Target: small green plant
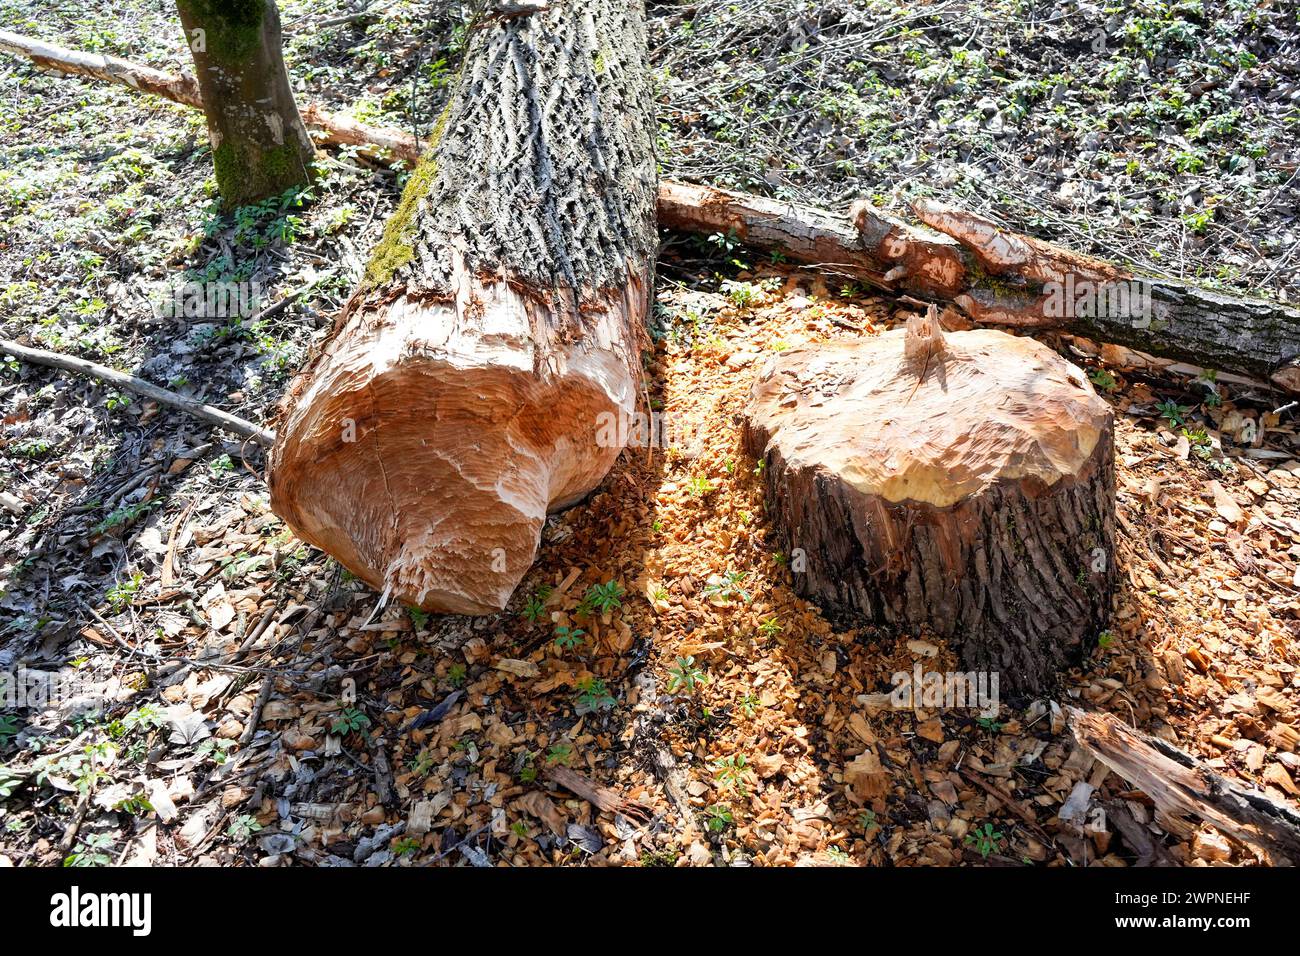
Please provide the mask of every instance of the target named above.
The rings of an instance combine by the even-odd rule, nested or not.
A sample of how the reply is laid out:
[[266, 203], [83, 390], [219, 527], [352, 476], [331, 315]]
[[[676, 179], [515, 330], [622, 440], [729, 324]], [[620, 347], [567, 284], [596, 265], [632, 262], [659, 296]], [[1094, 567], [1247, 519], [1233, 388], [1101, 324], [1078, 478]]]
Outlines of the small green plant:
[[371, 721], [361, 710], [353, 707], [348, 707], [335, 716], [331, 724], [331, 733], [338, 735], [345, 735], [349, 733], [362, 731], [370, 725]]
[[554, 744], [549, 748], [545, 759], [548, 765], [553, 766], [560, 764], [568, 765], [572, 759], [573, 753], [572, 745], [566, 742], [562, 742]]
[[413, 837], [403, 837], [394, 842], [392, 846], [393, 852], [399, 856], [412, 856], [421, 848], [421, 841]]
[[63, 862], [63, 867], [93, 867], [108, 866], [111, 862], [111, 858], [108, 852], [112, 844], [112, 837], [108, 834], [94, 834], [86, 837]]
[[194, 749], [194, 755], [200, 759], [212, 759], [215, 764], [219, 766], [225, 764], [229, 758], [229, 752], [235, 745], [236, 741], [209, 737], [199, 742]]
[[711, 494], [714, 489], [711, 481], [707, 477], [701, 476], [694, 476], [687, 481], [687, 490], [692, 496], [703, 498]]
[[228, 837], [238, 843], [247, 843], [255, 833], [261, 831], [264, 827], [251, 815], [243, 814], [236, 817], [229, 825], [226, 832]]
[[162, 709], [156, 704], [145, 704], [133, 710], [123, 717], [121, 722], [123, 728], [126, 732], [145, 731], [160, 727], [166, 722], [166, 716]]
[[739, 705], [742, 711], [747, 718], [751, 719], [756, 715], [758, 706], [760, 705], [760, 698], [751, 691], [743, 695], [739, 701]]
[[435, 764], [435, 758], [428, 748], [423, 748], [417, 755], [408, 761], [408, 768], [413, 776], [419, 779], [426, 777], [430, 772]]
[[987, 732], [994, 733], [1000, 733], [1004, 725], [996, 720], [994, 717], [977, 717], [976, 722], [979, 727]]
[[510, 829], [516, 836], [522, 839], [527, 838], [529, 834], [529, 828], [527, 823], [522, 820], [518, 820], [511, 825]]
[[669, 677], [667, 687], [668, 693], [676, 693], [680, 690], [684, 690], [689, 693], [694, 693], [699, 686], [710, 681], [706, 673], [697, 666], [693, 656], [677, 657], [676, 663], [669, 670]]
[[716, 804], [706, 809], [707, 818], [707, 827], [710, 832], [719, 833], [734, 822], [733, 815], [729, 809], [722, 805]]
[[724, 790], [735, 790], [741, 797], [745, 795], [744, 781], [748, 770], [747, 762], [744, 755], [735, 754], [715, 761], [714, 767], [716, 783]]
[[143, 582], [145, 576], [140, 572], [135, 572], [129, 580], [121, 581], [109, 588], [105, 595], [111, 609], [116, 613], [120, 612], [130, 605]]
[[964, 844], [975, 848], [982, 858], [987, 859], [989, 855], [998, 849], [1003, 839], [1003, 833], [996, 830], [991, 822], [987, 822], [981, 827], [977, 827], [965, 836]]
[[424, 630], [426, 627], [430, 618], [429, 613], [417, 607], [408, 606], [406, 610], [414, 628], [417, 630]]
[[537, 596], [533, 596], [527, 602], [521, 612], [521, 616], [530, 623], [535, 624], [545, 617], [545, 601]]
[[1108, 393], [1114, 391], [1117, 387], [1117, 383], [1112, 373], [1105, 369], [1095, 369], [1090, 371], [1088, 377], [1092, 384], [1097, 388]]
[[739, 281], [724, 282], [724, 289], [731, 304], [740, 309], [751, 309], [758, 301], [761, 294], [761, 288], [752, 283]]
[[1103, 630], [1098, 637], [1098, 647], [1103, 650], [1108, 650], [1115, 646], [1118, 640], [1114, 632], [1110, 630]]
[[846, 865], [851, 862], [849, 854], [837, 845], [832, 845], [827, 848], [826, 852], [829, 859], [838, 865]]
[[758, 628], [759, 633], [764, 637], [769, 638], [774, 637], [783, 631], [783, 628], [776, 617], [771, 617], [761, 622]]
[[577, 685], [578, 693], [575, 698], [576, 712], [579, 716], [584, 714], [613, 708], [616, 702], [614, 698], [609, 692], [605, 680], [594, 677], [587, 677], [580, 680]]
[[555, 629], [555, 643], [557, 648], [561, 650], [571, 650], [583, 644], [585, 632], [582, 628], [576, 628], [565, 625], [558, 625]]
[[535, 782], [539, 774], [534, 761], [535, 754], [528, 754], [523, 765], [518, 774], [519, 780], [523, 783], [530, 783]]
[[11, 715], [0, 715], [0, 747], [7, 746], [11, 740], [15, 738], [19, 732], [19, 726], [16, 717]]
[[1157, 404], [1157, 414], [1168, 421], [1171, 427], [1176, 427], [1184, 424], [1187, 416], [1191, 411], [1191, 407], [1182, 405], [1170, 400]]
[[153, 806], [145, 796], [139, 794], [122, 799], [112, 806], [115, 811], [129, 814], [133, 816], [141, 817], [154, 812]]
[[38, 459], [47, 454], [53, 447], [49, 441], [42, 439], [29, 439], [12, 445], [14, 451], [21, 456], [31, 459]]
[[1188, 440], [1190, 446], [1199, 458], [1208, 459], [1212, 457], [1214, 453], [1213, 441], [1204, 427], [1199, 427], [1191, 429], [1184, 427], [1179, 431], [1181, 435]]
[[582, 602], [588, 610], [594, 610], [602, 614], [608, 613], [622, 606], [621, 598], [625, 592], [621, 585], [617, 581], [611, 580], [602, 584], [592, 585], [585, 594]]
[[877, 815], [874, 811], [867, 809], [860, 813], [858, 817], [858, 825], [863, 831], [865, 836], [869, 838], [873, 830], [878, 827]]
[[456, 663], [449, 666], [447, 674], [447, 681], [454, 687], [458, 688], [464, 685], [467, 677], [467, 668], [465, 664], [461, 663]]
[[102, 534], [117, 527], [128, 525], [149, 511], [158, 506], [159, 500], [137, 502], [117, 508], [98, 523], [93, 530], [93, 534]]
[[727, 572], [721, 580], [707, 586], [703, 589], [702, 594], [707, 597], [715, 597], [724, 601], [739, 600], [747, 604], [750, 600], [750, 596], [747, 590], [740, 586], [747, 576], [746, 572]]

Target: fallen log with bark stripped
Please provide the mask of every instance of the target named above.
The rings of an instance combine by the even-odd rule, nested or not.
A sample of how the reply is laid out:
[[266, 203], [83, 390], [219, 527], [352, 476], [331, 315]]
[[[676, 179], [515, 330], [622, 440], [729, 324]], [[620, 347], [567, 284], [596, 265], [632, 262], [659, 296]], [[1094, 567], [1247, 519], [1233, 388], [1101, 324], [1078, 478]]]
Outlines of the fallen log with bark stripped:
[[[731, 233], [750, 246], [782, 252], [792, 261], [814, 265], [886, 290], [952, 303], [978, 322], [1032, 332], [1061, 331], [1138, 350], [1148, 355], [1237, 375], [1300, 395], [1300, 310], [1271, 300], [1236, 295], [1162, 277], [1143, 277], [1121, 267], [1007, 230], [978, 215], [931, 202], [918, 203], [914, 211], [923, 225], [910, 224], [864, 203], [855, 203], [847, 215], [701, 185], [662, 181], [657, 200], [659, 224], [666, 229], [696, 233]], [[195, 81], [114, 58], [69, 50], [0, 30], [0, 50], [27, 58], [43, 69], [115, 83], [198, 107]], [[359, 146], [372, 159], [416, 163], [421, 145], [406, 132], [366, 125], [307, 103], [299, 112], [321, 143]], [[1098, 298], [1108, 302], [1126, 296], [1127, 307], [1097, 311]], [[1140, 286], [1141, 311], [1134, 316], [1131, 290]]]
[[589, 4], [502, 10], [492, 5], [471, 31], [461, 77], [425, 158], [415, 171], [355, 294], [327, 340], [285, 398], [269, 469], [272, 508], [305, 540], [325, 550], [367, 583], [400, 601], [434, 611], [487, 614], [502, 609], [535, 558], [546, 513], [576, 503], [598, 485], [622, 450], [600, 425], [631, 416], [641, 391], [641, 357], [655, 256], [653, 129], [640, 0], [597, 0]]
[[1192, 836], [1199, 821], [1208, 823], [1239, 843], [1267, 850], [1275, 864], [1300, 864], [1300, 808], [1274, 799], [1262, 792], [1216, 774], [1192, 756], [1162, 740], [1137, 731], [1109, 713], [1086, 712], [1071, 708], [1068, 715], [1069, 725], [1078, 742], [1109, 769], [1148, 796], [1155, 804], [1158, 822], [1168, 832], [1185, 839]]

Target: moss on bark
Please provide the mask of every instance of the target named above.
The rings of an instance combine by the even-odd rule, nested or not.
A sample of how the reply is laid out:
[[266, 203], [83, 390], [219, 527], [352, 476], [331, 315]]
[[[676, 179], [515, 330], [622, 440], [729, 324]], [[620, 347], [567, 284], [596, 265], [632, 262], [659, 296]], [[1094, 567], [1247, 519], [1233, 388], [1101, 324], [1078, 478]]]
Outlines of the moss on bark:
[[266, 0], [178, 0], [178, 6], [202, 24], [206, 34], [204, 40], [208, 55], [224, 64], [237, 64], [252, 53], [260, 45], [263, 22], [266, 10]]
[[277, 147], [258, 148], [251, 160], [248, 153], [226, 140], [214, 151], [213, 158], [218, 187], [227, 208], [240, 205], [239, 197], [273, 195], [305, 182], [303, 172], [300, 168], [299, 150], [295, 144], [287, 143]]

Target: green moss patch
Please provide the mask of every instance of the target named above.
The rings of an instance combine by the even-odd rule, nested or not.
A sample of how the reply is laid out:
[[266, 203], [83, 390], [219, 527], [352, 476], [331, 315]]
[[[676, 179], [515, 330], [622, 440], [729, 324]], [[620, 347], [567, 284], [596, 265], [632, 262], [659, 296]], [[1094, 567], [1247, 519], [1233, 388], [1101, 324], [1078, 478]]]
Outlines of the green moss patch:
[[262, 27], [266, 9], [266, 0], [178, 0], [178, 5], [206, 32], [205, 43], [207, 55], [219, 62], [233, 64], [241, 61], [260, 46]]

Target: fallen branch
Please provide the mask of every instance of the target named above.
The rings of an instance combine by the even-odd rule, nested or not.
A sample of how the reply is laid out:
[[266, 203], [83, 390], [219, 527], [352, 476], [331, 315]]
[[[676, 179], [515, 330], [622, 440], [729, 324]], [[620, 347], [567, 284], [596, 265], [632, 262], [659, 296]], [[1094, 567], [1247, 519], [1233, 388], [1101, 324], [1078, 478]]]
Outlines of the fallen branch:
[[195, 417], [221, 427], [268, 448], [274, 444], [275, 433], [210, 405], [195, 401], [134, 376], [82, 359], [22, 345], [12, 340], [0, 339], [0, 355], [7, 354], [30, 363], [86, 375], [157, 402], [183, 411]]
[[[1300, 391], [1300, 310], [1264, 299], [1241, 297], [1168, 278], [1139, 276], [1116, 265], [1006, 230], [980, 215], [923, 200], [913, 207], [919, 220], [961, 243], [968, 266], [967, 288], [952, 300], [975, 321], [1035, 330], [1055, 328], [1216, 369], [1253, 376], [1291, 392]], [[1122, 289], [1148, 296], [1141, 309], [1120, 310], [1120, 315], [1106, 308], [1071, 309], [1070, 289], [1086, 297], [1104, 289]], [[1068, 314], [1053, 314], [1064, 304]]]
[[[950, 302], [976, 322], [1034, 332], [1060, 331], [1221, 372], [1232, 373], [1294, 393], [1300, 392], [1300, 310], [1269, 300], [1237, 296], [1166, 278], [1139, 276], [1117, 265], [1009, 231], [976, 214], [926, 200], [913, 208], [922, 225], [913, 225], [887, 215], [865, 202], [854, 203], [847, 217], [804, 206], [703, 186], [664, 181], [659, 185], [659, 225], [679, 231], [729, 233], [750, 246], [779, 251], [793, 261], [820, 265], [887, 291]], [[1126, 306], [1115, 311], [1109, 307], [1122, 296]]]
[[[1059, 330], [1203, 368], [1235, 374], [1300, 394], [1300, 310], [1269, 300], [1237, 296], [1166, 278], [1138, 276], [1118, 266], [1006, 230], [982, 216], [929, 201], [920, 201], [913, 210], [925, 226], [911, 225], [860, 201], [844, 216], [805, 206], [698, 185], [661, 180], [658, 197], [658, 224], [677, 231], [733, 234], [756, 248], [777, 250], [793, 261], [828, 268], [887, 291], [907, 293], [952, 303], [977, 322], [1035, 331]], [[0, 51], [24, 57], [45, 70], [115, 83], [197, 108], [197, 86], [190, 76], [167, 73], [117, 58], [66, 49], [0, 30]], [[372, 160], [416, 163], [423, 146], [409, 133], [363, 124], [308, 103], [299, 112], [321, 143], [358, 146]], [[1062, 315], [1049, 305], [1051, 283], [1072, 290], [1084, 283], [1113, 287], [1138, 281], [1149, 291], [1150, 315], [1109, 318], [1067, 303]]]
[[1079, 743], [1092, 755], [1155, 802], [1161, 825], [1179, 837], [1189, 838], [1195, 830], [1195, 820], [1208, 822], [1238, 842], [1263, 848], [1278, 861], [1300, 862], [1300, 810], [1213, 773], [1196, 759], [1161, 740], [1136, 731], [1108, 713], [1091, 713], [1069, 708], [1069, 725]]
[[[0, 31], [0, 51], [28, 59], [38, 68], [66, 75], [100, 80], [159, 96], [185, 106], [201, 108], [198, 84], [192, 75], [169, 73], [119, 58], [69, 49], [6, 31]], [[317, 133], [317, 140], [326, 144], [358, 146], [368, 158], [390, 161], [401, 160], [412, 166], [419, 158], [422, 146], [413, 135], [395, 130], [363, 124], [346, 116], [329, 112], [314, 104], [307, 104], [300, 111], [304, 123]]]
[[625, 798], [615, 790], [598, 784], [579, 773], [563, 766], [554, 766], [546, 770], [545, 774], [548, 779], [585, 800], [601, 811], [613, 814], [620, 813], [643, 822], [650, 817], [647, 809], [639, 804]]

